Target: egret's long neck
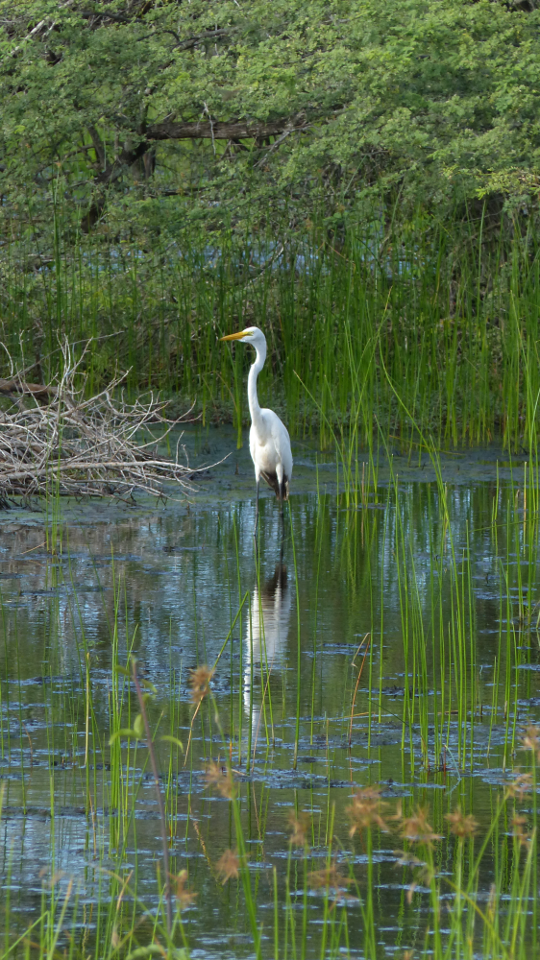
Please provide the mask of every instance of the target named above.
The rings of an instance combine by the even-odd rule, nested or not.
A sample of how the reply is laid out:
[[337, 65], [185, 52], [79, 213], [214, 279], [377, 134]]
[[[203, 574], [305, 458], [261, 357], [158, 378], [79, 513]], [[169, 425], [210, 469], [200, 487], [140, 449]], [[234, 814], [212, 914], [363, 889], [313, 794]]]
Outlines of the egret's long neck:
[[259, 374], [263, 367], [266, 356], [266, 344], [262, 348], [254, 345], [256, 352], [256, 359], [250, 368], [248, 380], [248, 397], [251, 420], [255, 426], [262, 426], [261, 409], [258, 399], [257, 390], [257, 379]]

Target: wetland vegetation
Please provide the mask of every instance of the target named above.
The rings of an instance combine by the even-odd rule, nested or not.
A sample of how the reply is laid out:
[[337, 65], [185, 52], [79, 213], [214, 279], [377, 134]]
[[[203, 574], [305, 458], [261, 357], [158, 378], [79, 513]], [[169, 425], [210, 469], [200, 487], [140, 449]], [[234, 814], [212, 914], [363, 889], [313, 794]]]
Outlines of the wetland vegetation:
[[[41, 431], [34, 499], [3, 498], [0, 521], [0, 956], [4, 960], [139, 960], [152, 957], [305, 960], [346, 957], [368, 960], [531, 960], [539, 946], [537, 810], [540, 719], [539, 245], [537, 132], [540, 11], [535, 2], [440, 0], [287, 0], [159, 2], [152, 0], [0, 0], [0, 230], [0, 374], [47, 385], [55, 404], [27, 395], [0, 401], [18, 425], [31, 405]], [[58, 392], [67, 348], [80, 404], [116, 385], [109, 409], [131, 415], [147, 390], [146, 427], [167, 398], [174, 419], [194, 405], [200, 422], [164, 437], [153, 481], [172, 458], [180, 478], [202, 468], [187, 501], [150, 499], [147, 486], [132, 504], [61, 496], [60, 464], [68, 448], [79, 457], [69, 404]], [[271, 496], [261, 499], [259, 552], [253, 552], [254, 482], [246, 445], [245, 352], [224, 350], [217, 337], [254, 323], [266, 333], [270, 356], [259, 379], [260, 401], [276, 409], [291, 431], [295, 465], [282, 545], [278, 512]], [[94, 451], [113, 444], [97, 413]], [[99, 474], [100, 492], [109, 493], [110, 475]], [[175, 457], [184, 443], [189, 470]]]
[[[259, 564], [253, 554], [254, 499], [238, 501], [215, 485], [197, 507], [139, 505], [134, 516], [112, 506], [101, 523], [81, 510], [66, 521], [5, 515], [2, 533], [2, 600], [3, 668], [1, 725], [4, 955], [8, 956], [401, 957], [528, 957], [535, 955], [537, 936], [536, 771], [540, 747], [538, 675], [538, 477], [527, 462], [500, 464], [500, 454], [485, 454], [485, 481], [470, 483], [464, 457], [461, 474], [424, 456], [417, 479], [400, 481], [399, 458], [366, 459], [360, 491], [347, 489], [338, 464], [307, 450], [290, 507], [284, 566], [278, 569], [279, 517], [272, 498], [261, 501]], [[161, 820], [144, 720], [150, 725], [163, 809]], [[168, 924], [162, 829], [168, 858], [172, 920]], [[240, 452], [237, 470], [251, 482], [247, 453]], [[133, 671], [146, 696], [142, 714]]]

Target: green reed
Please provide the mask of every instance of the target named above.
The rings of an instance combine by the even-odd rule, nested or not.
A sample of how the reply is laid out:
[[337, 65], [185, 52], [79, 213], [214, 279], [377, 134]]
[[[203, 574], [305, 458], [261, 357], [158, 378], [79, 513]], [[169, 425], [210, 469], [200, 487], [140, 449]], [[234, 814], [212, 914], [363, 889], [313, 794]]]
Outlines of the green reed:
[[205, 422], [233, 418], [241, 444], [241, 427], [248, 415], [243, 378], [249, 355], [221, 349], [217, 337], [234, 328], [256, 322], [267, 332], [270, 356], [260, 380], [261, 399], [283, 412], [295, 436], [317, 435], [323, 447], [339, 440], [343, 470], [355, 473], [354, 449], [371, 449], [377, 422], [405, 447], [415, 438], [410, 419], [389, 388], [385, 370], [414, 420], [441, 445], [478, 444], [500, 435], [510, 450], [524, 443], [535, 457], [540, 379], [537, 336], [540, 266], [533, 255], [539, 240], [531, 231], [494, 242], [479, 223], [440, 223], [419, 210], [411, 221], [385, 223], [382, 212], [331, 239], [318, 221], [302, 240], [285, 238], [284, 254], [275, 260], [276, 233], [259, 232], [243, 240], [225, 234], [213, 244], [195, 225], [184, 230], [181, 247], [165, 236], [150, 247], [145, 239], [114, 243], [98, 235], [68, 241], [60, 199], [55, 210], [55, 249], [50, 261], [29, 277], [22, 266], [30, 250], [10, 246], [3, 267], [5, 301], [1, 338], [35, 380], [53, 374], [59, 367], [58, 331], [62, 330], [74, 344], [93, 339], [85, 359], [89, 390], [94, 390], [120, 368], [128, 371], [127, 385], [132, 392], [150, 386], [177, 397], [179, 406], [195, 400]]

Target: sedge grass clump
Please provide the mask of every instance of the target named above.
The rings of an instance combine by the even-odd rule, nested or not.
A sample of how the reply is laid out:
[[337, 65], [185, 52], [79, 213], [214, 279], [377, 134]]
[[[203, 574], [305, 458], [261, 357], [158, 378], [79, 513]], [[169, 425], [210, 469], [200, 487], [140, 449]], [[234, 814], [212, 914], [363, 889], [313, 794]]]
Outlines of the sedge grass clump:
[[238, 879], [240, 875], [240, 862], [237, 851], [231, 849], [227, 849], [216, 863], [216, 870], [221, 879], [222, 886], [232, 879]]
[[174, 896], [179, 906], [182, 911], [194, 904], [198, 896], [197, 892], [188, 888], [188, 873], [186, 869], [182, 869], [178, 874], [171, 877], [171, 884]]
[[540, 762], [540, 727], [533, 725], [528, 725], [520, 738], [523, 749], [530, 750], [535, 756], [537, 762]]
[[479, 825], [475, 818], [471, 815], [464, 815], [459, 805], [456, 810], [445, 815], [445, 818], [449, 824], [451, 833], [462, 839], [466, 837], [473, 836], [478, 830]]
[[398, 824], [400, 833], [403, 838], [414, 844], [422, 845], [428, 849], [432, 849], [435, 841], [443, 839], [442, 835], [435, 832], [428, 820], [429, 812], [425, 807], [419, 806], [416, 809], [410, 816], [404, 816], [403, 813], [401, 803], [398, 803], [396, 813], [393, 818]]
[[192, 701], [196, 704], [200, 704], [210, 691], [210, 682], [214, 674], [214, 669], [206, 665], [201, 665], [191, 671], [190, 680]]
[[218, 762], [211, 761], [206, 767], [205, 774], [205, 781], [207, 786], [213, 786], [222, 797], [229, 800], [233, 800], [236, 795], [236, 790], [231, 771], [229, 769]]
[[354, 881], [352, 877], [345, 875], [340, 869], [335, 859], [322, 868], [308, 873], [308, 882], [311, 888], [315, 890], [323, 890], [327, 892], [331, 892], [334, 898], [338, 900], [348, 895], [348, 889]]
[[521, 799], [525, 794], [533, 790], [533, 779], [531, 773], [518, 773], [512, 781], [506, 786], [505, 795], [508, 798], [513, 798], [517, 797]]
[[345, 809], [350, 822], [349, 837], [354, 837], [356, 833], [362, 834], [366, 831], [376, 827], [384, 832], [389, 832], [389, 827], [382, 815], [382, 811], [389, 805], [381, 799], [381, 789], [375, 785], [359, 791], [354, 795], [351, 805]]
[[533, 832], [526, 829], [528, 826], [528, 820], [524, 815], [515, 814], [511, 821], [511, 832], [513, 837], [517, 842], [520, 847], [528, 847], [533, 837]]
[[294, 846], [308, 848], [308, 834], [311, 828], [311, 824], [309, 814], [305, 811], [301, 811], [297, 814], [296, 810], [291, 810], [288, 815], [288, 824], [291, 832], [290, 839], [290, 843]]

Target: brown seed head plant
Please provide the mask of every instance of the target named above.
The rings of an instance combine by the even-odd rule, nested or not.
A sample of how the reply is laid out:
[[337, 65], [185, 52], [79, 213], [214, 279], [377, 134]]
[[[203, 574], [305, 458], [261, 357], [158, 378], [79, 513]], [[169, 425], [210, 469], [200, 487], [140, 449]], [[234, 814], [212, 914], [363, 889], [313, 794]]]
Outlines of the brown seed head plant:
[[397, 858], [395, 867], [405, 866], [413, 869], [416, 877], [411, 883], [408, 888], [407, 895], [407, 901], [409, 905], [412, 901], [412, 898], [419, 883], [424, 883], [427, 887], [431, 884], [435, 876], [432, 866], [417, 857], [411, 851], [396, 851]]
[[354, 794], [351, 805], [345, 809], [351, 824], [349, 835], [351, 839], [357, 832], [361, 833], [374, 827], [378, 827], [384, 832], [388, 832], [389, 827], [381, 815], [381, 810], [388, 805], [380, 799], [380, 787], [368, 787]]
[[529, 792], [533, 789], [532, 774], [528, 773], [521, 773], [512, 782], [507, 785], [505, 793], [507, 798], [512, 798], [517, 797], [521, 799], [525, 793]]
[[216, 865], [216, 869], [221, 878], [222, 886], [231, 879], [237, 879], [239, 876], [239, 868], [240, 864], [237, 852], [227, 849], [218, 861]]
[[402, 818], [401, 825], [401, 832], [403, 837], [414, 843], [419, 843], [429, 847], [433, 847], [433, 842], [442, 839], [441, 835], [435, 833], [432, 827], [427, 820], [428, 812], [423, 807], [418, 807], [411, 817]]
[[472, 815], [465, 816], [462, 812], [460, 806], [453, 812], [445, 815], [445, 819], [449, 822], [451, 831], [456, 837], [464, 838], [473, 835], [478, 828], [478, 823]]
[[512, 821], [512, 834], [513, 836], [521, 847], [526, 847], [529, 843], [531, 839], [531, 834], [524, 829], [528, 825], [527, 820], [524, 816], [515, 815]]
[[230, 800], [234, 798], [235, 794], [235, 785], [230, 771], [220, 763], [212, 761], [206, 766], [205, 777], [207, 786], [214, 786], [221, 796]]
[[288, 813], [288, 822], [291, 832], [290, 841], [292, 845], [303, 847], [308, 846], [307, 836], [310, 826], [309, 816], [306, 811], [300, 811], [298, 818], [294, 809]]
[[424, 862], [409, 851], [396, 851], [396, 855], [398, 858], [395, 864], [396, 867], [403, 866], [414, 868], [424, 868]]
[[520, 739], [523, 748], [533, 751], [536, 755], [536, 759], [540, 762], [540, 728], [535, 725], [528, 725], [525, 730]]
[[179, 874], [171, 878], [171, 885], [182, 911], [191, 905], [197, 897], [197, 893], [188, 890], [187, 886], [188, 876], [187, 872], [184, 868]]
[[314, 889], [324, 889], [333, 891], [335, 900], [337, 900], [347, 896], [347, 887], [353, 882], [352, 878], [342, 874], [334, 861], [329, 865], [317, 871], [313, 871], [308, 874], [308, 881], [310, 886]]
[[410, 906], [412, 902], [415, 891], [418, 885], [417, 881], [413, 881], [408, 887], [406, 896], [407, 904]]
[[193, 702], [198, 704], [203, 700], [210, 690], [210, 681], [214, 673], [214, 669], [206, 665], [202, 665], [190, 671], [191, 675], [190, 682], [192, 689], [192, 698]]

